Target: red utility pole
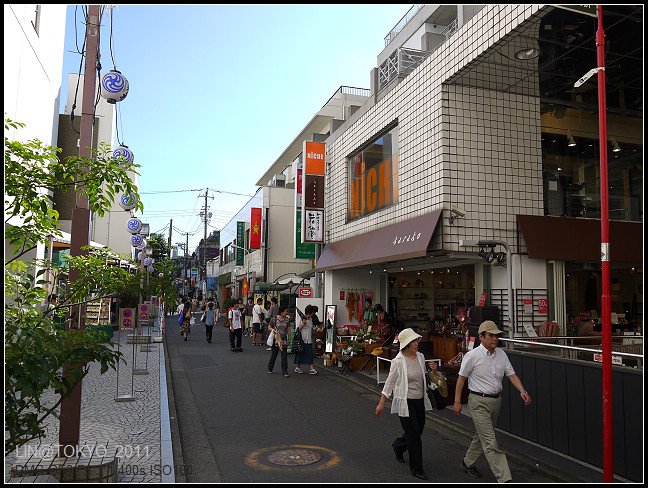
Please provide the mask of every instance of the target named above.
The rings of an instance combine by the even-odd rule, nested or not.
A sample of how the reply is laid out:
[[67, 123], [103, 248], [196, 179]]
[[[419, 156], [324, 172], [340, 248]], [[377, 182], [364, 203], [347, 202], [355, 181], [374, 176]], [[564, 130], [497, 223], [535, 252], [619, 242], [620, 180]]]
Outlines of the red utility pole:
[[[100, 5], [89, 5], [86, 23], [86, 53], [79, 146], [79, 156], [90, 158], [93, 138], [94, 110], [94, 104], [96, 92], [96, 73], [97, 57], [100, 34]], [[71, 457], [76, 455], [78, 450], [80, 427], [82, 384], [79, 380], [69, 396], [65, 397], [60, 406], [59, 449], [59, 456]], [[82, 194], [83, 184], [79, 184], [76, 189], [76, 204], [72, 214], [70, 254], [76, 256], [87, 254], [81, 247], [89, 245], [90, 211], [87, 196]], [[84, 329], [84, 306], [76, 306], [71, 309], [71, 320], [70, 327]], [[71, 370], [80, 367], [77, 365], [64, 364], [63, 375], [67, 376]], [[70, 283], [78, 278], [78, 271], [70, 268]]]
[[612, 389], [611, 312], [610, 279], [609, 209], [608, 196], [608, 171], [607, 148], [605, 56], [605, 40], [602, 16], [602, 5], [597, 5], [597, 12], [598, 26], [596, 35], [598, 78], [599, 138], [600, 154], [600, 189], [601, 211], [601, 258], [602, 280], [602, 352], [603, 448], [603, 482], [614, 482], [613, 418]]

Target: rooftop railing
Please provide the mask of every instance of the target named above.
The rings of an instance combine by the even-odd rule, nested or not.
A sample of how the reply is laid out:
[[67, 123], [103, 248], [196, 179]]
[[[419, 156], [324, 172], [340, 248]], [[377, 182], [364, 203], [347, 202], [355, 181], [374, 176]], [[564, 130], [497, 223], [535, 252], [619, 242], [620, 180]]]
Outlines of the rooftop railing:
[[385, 47], [390, 43], [412, 18], [413, 18], [423, 5], [413, 5], [408, 11], [400, 20], [384, 39], [385, 41]]

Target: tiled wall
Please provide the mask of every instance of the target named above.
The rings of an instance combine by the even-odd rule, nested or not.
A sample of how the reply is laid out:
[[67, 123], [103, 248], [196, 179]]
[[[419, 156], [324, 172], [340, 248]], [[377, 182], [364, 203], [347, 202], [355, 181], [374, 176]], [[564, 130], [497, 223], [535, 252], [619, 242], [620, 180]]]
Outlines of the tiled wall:
[[[326, 241], [333, 242], [442, 208], [447, 209], [441, 222], [444, 232], [436, 234], [435, 246], [447, 249], [458, 249], [458, 239], [495, 238], [515, 244], [515, 213], [542, 214], [542, 189], [539, 110], [537, 95], [537, 78], [524, 76], [529, 71], [511, 70], [507, 76], [524, 81], [512, 92], [495, 91], [484, 83], [502, 72], [481, 68], [485, 57], [501, 44], [511, 48], [516, 46], [506, 35], [525, 21], [521, 27], [527, 31], [537, 26], [533, 16], [541, 5], [487, 5], [447, 42], [433, 53], [414, 71], [341, 135], [334, 134], [327, 142], [327, 162], [329, 166], [327, 185], [327, 210], [329, 223]], [[399, 201], [395, 205], [347, 224], [347, 170], [346, 157], [396, 118], [398, 122], [400, 154], [399, 177]], [[450, 206], [458, 206], [467, 210], [466, 217], [449, 224]], [[467, 81], [474, 86], [463, 86]]]

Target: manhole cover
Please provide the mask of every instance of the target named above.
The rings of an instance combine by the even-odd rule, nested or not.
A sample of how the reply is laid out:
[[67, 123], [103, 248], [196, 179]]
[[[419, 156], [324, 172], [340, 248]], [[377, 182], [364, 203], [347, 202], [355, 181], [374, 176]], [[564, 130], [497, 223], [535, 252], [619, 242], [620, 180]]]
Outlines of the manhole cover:
[[302, 449], [290, 449], [286, 450], [275, 451], [267, 456], [267, 461], [273, 464], [281, 466], [298, 466], [314, 464], [322, 459], [322, 455], [314, 451]]

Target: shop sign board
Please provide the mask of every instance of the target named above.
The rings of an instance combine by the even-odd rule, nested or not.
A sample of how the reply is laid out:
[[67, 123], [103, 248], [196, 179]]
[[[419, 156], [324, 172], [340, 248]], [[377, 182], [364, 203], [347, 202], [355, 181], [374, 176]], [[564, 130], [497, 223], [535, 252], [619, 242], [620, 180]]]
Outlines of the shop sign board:
[[312, 288], [308, 287], [300, 287], [299, 290], [299, 295], [297, 295], [301, 298], [308, 298], [312, 297]]
[[324, 210], [320, 210], [306, 209], [304, 216], [304, 228], [303, 239], [304, 243], [324, 243]]
[[315, 259], [315, 245], [310, 243], [302, 243], [302, 214], [301, 209], [297, 209], [296, 216], [296, 229], [295, 252], [295, 258], [300, 259]]
[[191, 268], [191, 277], [197, 277], [198, 275], [198, 268]]
[[[623, 365], [622, 360], [623, 359], [619, 356], [612, 355], [612, 364], [615, 365]], [[602, 353], [595, 353], [594, 356], [594, 361], [598, 362], [602, 362], [602, 357], [603, 357]]]
[[235, 247], [236, 255], [236, 266], [244, 266], [244, 251], [243, 247], [245, 244], [245, 221], [237, 221], [237, 230], [236, 249]]
[[304, 141], [303, 145], [304, 163], [301, 178], [301, 199], [302, 225], [301, 242], [306, 243], [324, 243], [324, 203], [325, 181], [325, 156], [326, 144], [319, 142]]

